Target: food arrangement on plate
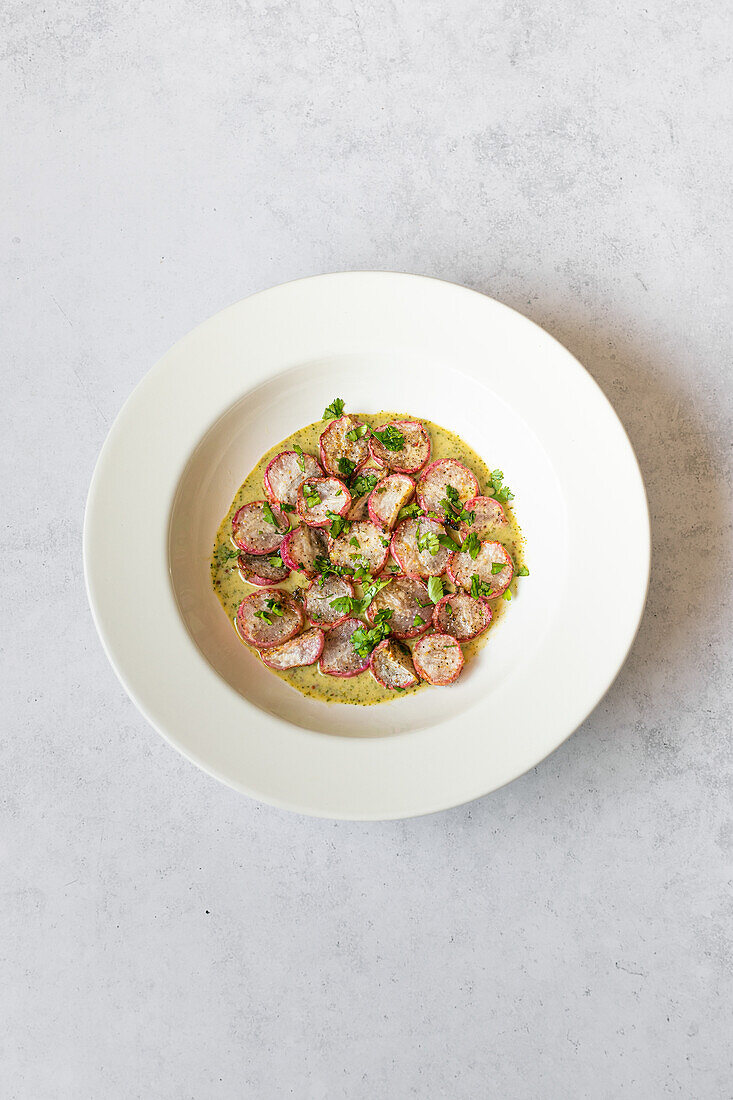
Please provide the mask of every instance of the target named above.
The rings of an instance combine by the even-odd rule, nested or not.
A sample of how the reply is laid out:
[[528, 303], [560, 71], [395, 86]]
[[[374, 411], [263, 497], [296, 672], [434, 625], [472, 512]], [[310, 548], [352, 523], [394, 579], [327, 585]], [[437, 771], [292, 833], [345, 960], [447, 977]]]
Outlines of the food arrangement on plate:
[[529, 575], [523, 560], [523, 540], [510, 503], [513, 498], [500, 469], [491, 470], [457, 435], [429, 421], [392, 413], [350, 415], [339, 397], [326, 408], [322, 420], [297, 431], [266, 453], [242, 484], [217, 533], [211, 564], [213, 589], [243, 642], [257, 651], [264, 664], [304, 694], [326, 701], [366, 705], [386, 701], [431, 686], [452, 685], [483, 643], [516, 589], [516, 578]]

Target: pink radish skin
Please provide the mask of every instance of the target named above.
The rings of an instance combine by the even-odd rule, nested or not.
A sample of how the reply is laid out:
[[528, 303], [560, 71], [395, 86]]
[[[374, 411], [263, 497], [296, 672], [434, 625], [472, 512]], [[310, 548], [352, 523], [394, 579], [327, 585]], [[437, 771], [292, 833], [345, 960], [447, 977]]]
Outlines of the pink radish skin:
[[406, 647], [401, 647], [390, 638], [378, 644], [372, 654], [370, 662], [370, 669], [375, 680], [382, 686], [391, 691], [402, 690], [415, 686], [419, 683], [409, 651]]
[[300, 634], [283, 644], [261, 652], [260, 657], [265, 665], [279, 671], [283, 671], [297, 667], [302, 667], [314, 664], [320, 658], [324, 644], [324, 632], [319, 628], [313, 628]]
[[321, 530], [302, 525], [294, 529], [284, 537], [280, 546], [280, 554], [284, 562], [291, 570], [303, 572], [307, 576], [312, 578], [318, 575], [314, 559], [318, 556], [328, 556], [328, 543], [325, 533]]
[[[344, 517], [351, 507], [351, 495], [343, 482], [336, 478], [309, 478], [302, 483], [298, 490], [297, 501], [297, 511], [306, 524], [311, 527], [325, 528], [331, 525], [331, 519], [328, 514]], [[311, 508], [304, 497], [306, 488], [319, 495], [320, 504]]]
[[263, 555], [255, 555], [242, 553], [238, 559], [238, 568], [243, 581], [261, 587], [268, 587], [281, 582], [286, 579], [291, 570], [286, 566], [279, 567], [271, 565], [267, 557]]
[[428, 466], [423, 472], [417, 487], [417, 500], [424, 512], [435, 512], [443, 517], [444, 509], [440, 502], [446, 495], [446, 488], [449, 484], [457, 490], [460, 500], [464, 502], [478, 495], [479, 485], [475, 475], [464, 464], [452, 459], [441, 459]]
[[351, 642], [351, 637], [356, 630], [364, 625], [359, 619], [351, 617], [345, 619], [326, 633], [323, 652], [320, 659], [319, 668], [323, 674], [335, 676], [341, 678], [349, 678], [360, 674], [366, 670], [369, 666], [370, 657], [364, 658], [359, 657]]
[[[400, 431], [404, 437], [404, 445], [401, 451], [390, 451], [374, 436], [370, 436], [369, 447], [373, 458], [382, 466], [394, 472], [411, 474], [420, 470], [429, 460], [431, 452], [431, 440], [426, 428], [418, 420], [393, 421], [391, 426]], [[388, 425], [381, 425], [375, 431], [381, 431]]]
[[[303, 613], [300, 607], [287, 593], [275, 588], [270, 588], [255, 592], [246, 597], [239, 606], [236, 617], [238, 630], [243, 640], [261, 650], [284, 644], [299, 632], [303, 624]], [[274, 615], [268, 605], [268, 600], [275, 600], [283, 612], [281, 616]], [[269, 624], [257, 616], [258, 611], [267, 614], [272, 620]]]
[[[389, 622], [393, 637], [399, 640], [411, 639], [425, 633], [430, 627], [433, 621], [434, 608], [428, 594], [427, 587], [419, 575], [391, 574], [391, 583], [377, 593], [366, 611], [367, 618], [373, 623], [379, 610], [392, 610], [392, 616]], [[414, 626], [414, 620], [417, 615], [424, 620], [422, 625]]]
[[[472, 640], [484, 632], [490, 625], [493, 613], [489, 604], [484, 598], [475, 599], [460, 589], [455, 593], [444, 596], [435, 606], [433, 620], [436, 630], [445, 634], [449, 634], [461, 642]], [[450, 604], [452, 614], [447, 611]]]
[[501, 504], [492, 497], [480, 496], [468, 500], [464, 505], [466, 510], [474, 513], [474, 524], [461, 523], [459, 530], [462, 539], [466, 538], [472, 530], [481, 538], [489, 530], [506, 527], [508, 522], [505, 512]]
[[354, 441], [346, 439], [348, 432], [361, 427], [361, 422], [347, 414], [331, 421], [320, 437], [319, 445], [321, 464], [325, 472], [335, 477], [343, 476], [337, 462], [342, 457], [353, 463], [355, 472], [361, 469], [369, 457], [368, 432]]
[[[502, 595], [511, 583], [513, 576], [513, 564], [511, 556], [499, 542], [486, 541], [481, 543], [478, 556], [472, 560], [468, 552], [458, 552], [451, 555], [447, 568], [448, 575], [453, 584], [470, 592], [472, 575], [477, 574], [480, 581], [491, 585], [491, 595], [486, 598], [493, 599]], [[493, 574], [490, 567], [494, 564], [503, 564], [501, 572]]]
[[[296, 507], [297, 493], [300, 484], [307, 478], [317, 478], [322, 476], [323, 472], [316, 458], [309, 454], [298, 455], [296, 451], [284, 451], [275, 456], [268, 465], [263, 476], [263, 485], [266, 495], [271, 503], [286, 503], [292, 507]], [[301, 462], [305, 468], [301, 470]]]
[[420, 678], [433, 686], [446, 686], [456, 682], [464, 666], [464, 658], [459, 645], [455, 638], [447, 634], [432, 634], [419, 639], [412, 652], [414, 666]]
[[[279, 548], [285, 534], [290, 528], [290, 521], [277, 505], [272, 505], [264, 501], [255, 501], [245, 505], [237, 511], [232, 520], [232, 538], [236, 545], [246, 552], [257, 555], [272, 554]], [[265, 504], [271, 510], [278, 526], [274, 526], [265, 519]]]
[[394, 473], [383, 479], [373, 489], [368, 501], [369, 516], [372, 522], [389, 530], [395, 527], [400, 510], [413, 498], [415, 490], [415, 483], [412, 478], [405, 474], [399, 473]]

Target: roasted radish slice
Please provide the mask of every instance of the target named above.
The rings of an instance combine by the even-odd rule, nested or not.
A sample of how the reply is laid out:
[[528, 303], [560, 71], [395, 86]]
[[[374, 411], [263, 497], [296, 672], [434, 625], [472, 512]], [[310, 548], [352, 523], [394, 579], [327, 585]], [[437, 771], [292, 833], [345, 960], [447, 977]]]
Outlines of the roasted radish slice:
[[303, 625], [303, 614], [299, 605], [286, 593], [278, 589], [272, 588], [252, 593], [243, 600], [237, 611], [237, 626], [243, 639], [259, 649], [268, 648], [281, 645], [296, 635]]
[[422, 638], [415, 644], [412, 655], [415, 668], [421, 679], [434, 686], [445, 686], [453, 683], [459, 676], [464, 664], [464, 658], [459, 644], [453, 636], [446, 634], [432, 634]]
[[498, 542], [481, 542], [477, 557], [473, 559], [467, 551], [452, 554], [447, 567], [448, 576], [455, 585], [463, 588], [472, 594], [492, 598], [502, 595], [511, 583], [513, 575], [513, 561], [507, 550]]
[[322, 583], [318, 580], [314, 580], [305, 591], [305, 609], [307, 615], [312, 622], [325, 627], [331, 627], [349, 617], [349, 610], [341, 610], [333, 606], [334, 601], [351, 599], [354, 594], [354, 587], [347, 579], [335, 576], [329, 576], [324, 579]]
[[492, 609], [485, 599], [474, 598], [466, 592], [460, 591], [445, 596], [436, 604], [433, 615], [433, 623], [436, 629], [445, 634], [450, 634], [460, 642], [467, 641], [477, 637], [487, 629], [492, 619]]
[[271, 554], [277, 550], [290, 526], [289, 520], [276, 504], [272, 505], [266, 501], [257, 501], [245, 505], [237, 511], [232, 520], [232, 537], [237, 546], [248, 553], [258, 555]]
[[468, 500], [464, 505], [466, 512], [473, 515], [473, 523], [462, 522], [459, 529], [461, 538], [465, 539], [472, 530], [480, 538], [484, 538], [492, 532], [498, 529], [507, 527], [508, 521], [504, 510], [501, 504], [491, 497], [479, 496]]
[[352, 572], [364, 567], [373, 575], [379, 573], [385, 565], [389, 552], [390, 542], [381, 529], [370, 521], [358, 521], [350, 525], [349, 530], [330, 542], [330, 557], [333, 564], [346, 567]]
[[321, 530], [302, 525], [289, 532], [283, 539], [280, 548], [280, 553], [284, 563], [292, 570], [299, 571], [310, 577], [314, 577], [320, 572], [318, 558], [327, 558], [328, 552], [328, 544], [326, 534]]
[[373, 651], [370, 663], [371, 672], [378, 683], [390, 690], [403, 690], [418, 685], [418, 680], [409, 649], [398, 642], [389, 639], [380, 643]]
[[448, 489], [455, 491], [457, 501], [463, 503], [477, 496], [479, 487], [476, 477], [464, 464], [453, 459], [442, 459], [431, 464], [424, 471], [417, 486], [417, 499], [423, 511], [436, 513], [443, 517], [451, 514], [451, 508], [446, 512], [444, 501], [452, 496]]
[[306, 524], [312, 527], [327, 527], [335, 516], [344, 516], [349, 510], [351, 503], [351, 496], [344, 483], [336, 478], [309, 478], [300, 485], [297, 496], [297, 509]]
[[398, 639], [407, 639], [415, 637], [425, 632], [433, 621], [433, 606], [426, 586], [419, 576], [394, 575], [389, 584], [378, 592], [367, 609], [367, 618], [373, 623], [378, 612], [389, 609], [392, 613], [389, 622], [393, 635]]
[[369, 499], [372, 492], [368, 492], [359, 497], [354, 502], [353, 499], [347, 518], [349, 522], [364, 520], [369, 520]]
[[440, 543], [448, 537], [442, 524], [426, 517], [404, 519], [396, 527], [391, 544], [391, 554], [405, 574], [417, 574], [424, 577], [439, 576], [445, 571], [452, 550]]
[[379, 482], [374, 488], [368, 500], [368, 510], [370, 519], [376, 524], [390, 530], [395, 526], [400, 511], [411, 499], [415, 491], [415, 483], [407, 474], [396, 473], [390, 475]]
[[[373, 458], [394, 472], [413, 473], [419, 470], [428, 462], [431, 451], [430, 436], [422, 423], [412, 420], [395, 421], [388, 425], [381, 425], [370, 438], [369, 445]], [[391, 429], [388, 437], [395, 443], [402, 443], [397, 449], [390, 449], [378, 437], [379, 433], [383, 433], [387, 428]], [[401, 442], [396, 433], [402, 436]]]
[[332, 420], [320, 437], [320, 454], [322, 467], [327, 473], [335, 477], [346, 477], [344, 466], [339, 464], [341, 459], [348, 464], [349, 471], [358, 471], [369, 458], [368, 427], [349, 415], [345, 415], [337, 419]]
[[320, 672], [330, 675], [345, 678], [354, 676], [364, 672], [369, 665], [370, 656], [360, 657], [352, 643], [352, 636], [357, 629], [364, 629], [364, 625], [359, 619], [351, 617], [344, 620], [326, 632], [323, 650], [319, 664]]
[[281, 452], [273, 458], [267, 467], [263, 478], [264, 490], [271, 503], [284, 503], [293, 508], [296, 506], [298, 488], [306, 478], [320, 478], [323, 472], [316, 458], [311, 455], [290, 450]]
[[261, 555], [255, 555], [247, 553], [241, 553], [238, 559], [238, 568], [243, 580], [254, 585], [265, 587], [281, 582], [289, 575], [290, 570], [283, 562], [278, 553], [269, 557]]
[[279, 645], [261, 652], [260, 657], [268, 667], [281, 671], [314, 664], [320, 658], [324, 644], [324, 632], [319, 628], [312, 628]]

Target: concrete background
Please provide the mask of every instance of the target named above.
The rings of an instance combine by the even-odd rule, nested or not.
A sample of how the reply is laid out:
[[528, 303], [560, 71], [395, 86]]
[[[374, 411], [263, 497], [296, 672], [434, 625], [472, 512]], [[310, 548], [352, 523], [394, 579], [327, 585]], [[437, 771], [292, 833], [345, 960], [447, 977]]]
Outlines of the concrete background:
[[[0, 914], [0, 1094], [5, 1098], [436, 1098], [522, 1100], [733, 1096], [731, 1065], [731, 476], [731, 130], [730, 9], [711, 0], [594, 5], [586, 1], [365, 0], [32, 3], [13, 0], [2, 8], [2, 429], [2, 910]], [[616, 406], [636, 446], [649, 491], [655, 544], [649, 608], [629, 661], [612, 690], [574, 738], [532, 773], [497, 794], [451, 812], [397, 824], [345, 824], [303, 819], [245, 800], [198, 772], [161, 741], [129, 702], [104, 658], [86, 607], [79, 546], [85, 497], [96, 454], [124, 398], [160, 354], [200, 320], [250, 292], [305, 274], [349, 268], [389, 268], [437, 275], [488, 292], [543, 324], [583, 360]]]

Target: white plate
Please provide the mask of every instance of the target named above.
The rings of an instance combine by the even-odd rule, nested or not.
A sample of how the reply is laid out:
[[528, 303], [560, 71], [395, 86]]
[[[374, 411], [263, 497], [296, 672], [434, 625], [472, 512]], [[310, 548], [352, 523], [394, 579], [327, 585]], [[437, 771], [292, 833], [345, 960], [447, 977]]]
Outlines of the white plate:
[[[326, 275], [290, 283], [250, 297], [204, 323], [175, 346], [142, 381], [121, 411], [102, 450], [89, 492], [84, 533], [85, 572], [93, 616], [111, 663], [134, 702], [153, 725], [189, 759], [236, 789], [281, 807], [323, 816], [370, 820], [410, 816], [447, 808], [494, 790], [534, 766], [571, 734], [603, 696], [621, 667], [638, 627], [647, 591], [650, 551], [649, 521], [643, 482], [630, 444], [608, 401], [578, 362], [550, 336], [514, 311], [469, 289], [418, 276], [373, 272]], [[336, 395], [353, 411], [391, 409], [425, 417], [459, 432], [489, 463], [504, 470], [525, 539], [530, 572], [487, 645], [457, 684], [370, 708], [329, 705], [306, 699], [273, 675], [238, 641], [210, 587], [208, 566], [215, 530], [244, 476], [270, 445], [317, 417]]]

